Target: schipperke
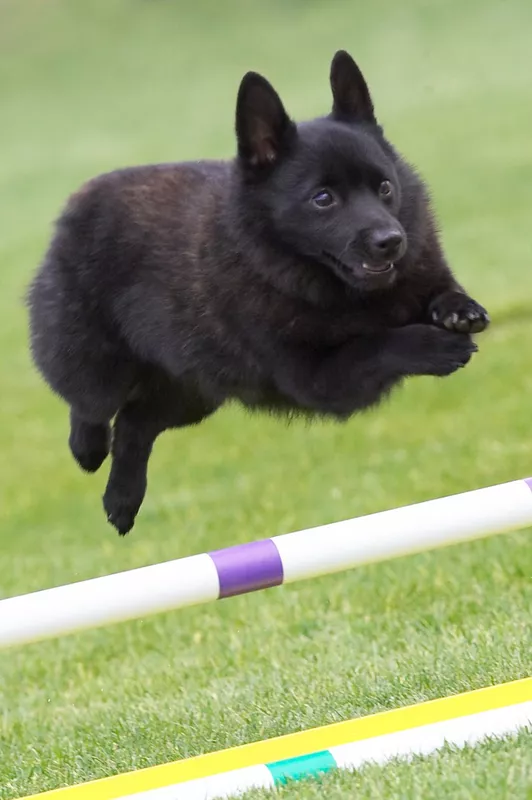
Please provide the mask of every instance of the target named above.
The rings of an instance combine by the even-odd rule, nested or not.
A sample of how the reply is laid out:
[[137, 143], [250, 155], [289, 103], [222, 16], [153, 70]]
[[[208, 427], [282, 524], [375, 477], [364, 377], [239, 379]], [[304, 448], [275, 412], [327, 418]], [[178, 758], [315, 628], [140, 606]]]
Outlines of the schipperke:
[[331, 64], [332, 110], [329, 115], [296, 125], [287, 114], [277, 93], [263, 76], [249, 71], [240, 84], [236, 109], [237, 154], [234, 160], [163, 164], [122, 169], [94, 178], [71, 196], [58, 222], [52, 243], [28, 293], [33, 358], [48, 383], [70, 406], [70, 449], [83, 470], [97, 471], [111, 449], [112, 464], [103, 503], [109, 520], [123, 535], [131, 529], [146, 492], [148, 459], [155, 439], [165, 429], [198, 423], [233, 398], [250, 408], [290, 414], [323, 415], [343, 419], [376, 403], [408, 375], [445, 376], [466, 365], [476, 348], [470, 336], [488, 326], [487, 312], [456, 283], [443, 254], [427, 191], [421, 179], [388, 142], [376, 120], [368, 86], [349, 53], [338, 51]]

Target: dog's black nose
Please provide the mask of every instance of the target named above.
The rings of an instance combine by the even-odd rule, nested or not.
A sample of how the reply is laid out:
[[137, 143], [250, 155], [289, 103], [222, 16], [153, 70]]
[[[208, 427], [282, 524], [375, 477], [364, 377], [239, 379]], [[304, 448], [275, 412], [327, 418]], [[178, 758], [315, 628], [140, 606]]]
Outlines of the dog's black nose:
[[368, 238], [368, 244], [372, 256], [374, 259], [392, 262], [404, 253], [404, 244], [405, 238], [403, 233], [399, 229], [382, 228], [378, 229], [374, 229], [370, 234]]

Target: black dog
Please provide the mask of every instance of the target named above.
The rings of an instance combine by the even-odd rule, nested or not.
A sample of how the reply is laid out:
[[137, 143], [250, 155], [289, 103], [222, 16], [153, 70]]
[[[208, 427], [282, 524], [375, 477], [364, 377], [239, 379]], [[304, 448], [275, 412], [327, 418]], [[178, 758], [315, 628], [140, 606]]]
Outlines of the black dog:
[[269, 82], [252, 72], [242, 79], [236, 107], [237, 158], [228, 162], [205, 161], [124, 169], [96, 178], [71, 197], [57, 225], [56, 235], [28, 294], [33, 358], [49, 384], [70, 405], [70, 447], [75, 458], [86, 471], [97, 471], [112, 448], [112, 465], [104, 500], [107, 517], [122, 535], [131, 530], [145, 494], [147, 466], [154, 439], [165, 429], [198, 423], [228, 400], [237, 399], [250, 408], [344, 418], [379, 401], [407, 375], [448, 375], [466, 364], [476, 348], [469, 336], [488, 325], [487, 313], [456, 282], [443, 256], [424, 184], [387, 141], [376, 121], [366, 81], [348, 53], [337, 52], [331, 66], [332, 114], [295, 126]]

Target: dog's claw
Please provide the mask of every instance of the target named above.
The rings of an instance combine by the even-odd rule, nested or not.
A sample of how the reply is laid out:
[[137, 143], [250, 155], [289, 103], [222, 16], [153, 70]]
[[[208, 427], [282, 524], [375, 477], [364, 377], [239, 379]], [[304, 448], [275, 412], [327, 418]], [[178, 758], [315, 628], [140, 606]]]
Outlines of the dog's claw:
[[457, 313], [452, 313], [443, 320], [443, 326], [449, 330], [459, 329], [459, 318]]
[[468, 319], [460, 319], [458, 318], [455, 324], [455, 329], [459, 331], [464, 333], [471, 332], [472, 328], [471, 321]]

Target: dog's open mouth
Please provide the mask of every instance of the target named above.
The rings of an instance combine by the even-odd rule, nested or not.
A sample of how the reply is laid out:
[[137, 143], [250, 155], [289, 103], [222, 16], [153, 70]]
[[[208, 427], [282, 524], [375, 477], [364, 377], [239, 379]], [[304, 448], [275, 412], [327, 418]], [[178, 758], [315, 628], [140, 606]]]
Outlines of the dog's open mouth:
[[[371, 265], [365, 262], [361, 262], [361, 268], [365, 271], [369, 273], [381, 275], [387, 274], [393, 270], [395, 266], [393, 262], [386, 262], [379, 265]], [[323, 251], [323, 255], [330, 261], [340, 270], [345, 273], [352, 274], [355, 269], [346, 264], [331, 253], [327, 251]]]

